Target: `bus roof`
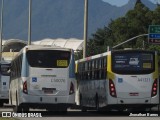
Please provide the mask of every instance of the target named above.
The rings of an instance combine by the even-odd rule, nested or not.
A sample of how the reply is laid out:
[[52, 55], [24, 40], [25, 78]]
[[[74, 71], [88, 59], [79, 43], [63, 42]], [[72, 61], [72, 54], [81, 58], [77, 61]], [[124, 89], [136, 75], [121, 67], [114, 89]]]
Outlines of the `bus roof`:
[[21, 51], [16, 54], [13, 59], [14, 59], [18, 56], [23, 53], [24, 50], [57, 50], [66, 51], [70, 51], [74, 49], [69, 48], [65, 48], [59, 47], [52, 45], [29, 45], [25, 46], [25, 47], [21, 49]]
[[40, 48], [47, 49], [52, 49], [65, 50], [73, 50], [70, 48], [65, 48], [53, 45], [30, 45], [26, 46], [22, 49], [24, 49], [28, 48], [29, 50], [33, 49], [31, 50], [38, 49], [42, 49]]
[[125, 52], [133, 51], [138, 52], [143, 51], [152, 52], [156, 52], [152, 50], [148, 50], [136, 49], [128, 49], [126, 50], [122, 49], [120, 50], [113, 50], [109, 51], [99, 54], [91, 56], [77, 60], [76, 63], [79, 62], [81, 62], [89, 60], [94, 59], [105, 56], [109, 54], [111, 54], [111, 52], [120, 52], [127, 51]]

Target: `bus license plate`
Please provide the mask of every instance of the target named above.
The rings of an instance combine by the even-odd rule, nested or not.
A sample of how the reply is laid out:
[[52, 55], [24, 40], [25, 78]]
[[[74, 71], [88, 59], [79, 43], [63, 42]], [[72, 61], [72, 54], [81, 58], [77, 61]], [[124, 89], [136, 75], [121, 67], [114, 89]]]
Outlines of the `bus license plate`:
[[57, 89], [53, 88], [42, 88], [42, 90], [43, 90], [45, 94], [53, 94], [53, 91]]
[[47, 94], [53, 94], [53, 90], [44, 90], [44, 93]]

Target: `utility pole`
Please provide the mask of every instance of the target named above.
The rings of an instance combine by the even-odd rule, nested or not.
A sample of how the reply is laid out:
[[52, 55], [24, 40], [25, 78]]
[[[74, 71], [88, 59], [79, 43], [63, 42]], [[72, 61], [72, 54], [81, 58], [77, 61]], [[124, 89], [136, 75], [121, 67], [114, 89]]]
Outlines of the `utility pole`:
[[88, 0], [85, 0], [84, 9], [84, 37], [83, 50], [83, 58], [87, 57], [86, 56], [86, 55], [87, 47], [86, 49], [87, 44], [87, 40], [88, 28]]
[[0, 62], [2, 59], [2, 42], [3, 36], [2, 38], [3, 33], [2, 35], [3, 31], [3, 12], [4, 4], [4, 0], [2, 0], [1, 5], [1, 16], [0, 29]]
[[32, 0], [29, 0], [29, 14], [28, 18], [29, 16], [28, 23], [28, 45], [31, 45], [31, 12]]

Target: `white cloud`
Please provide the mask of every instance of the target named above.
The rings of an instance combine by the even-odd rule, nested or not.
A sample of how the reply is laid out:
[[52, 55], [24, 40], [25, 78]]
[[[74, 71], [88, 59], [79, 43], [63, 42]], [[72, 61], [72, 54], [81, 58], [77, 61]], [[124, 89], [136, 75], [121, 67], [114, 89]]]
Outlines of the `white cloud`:
[[109, 3], [113, 5], [120, 6], [127, 4], [129, 0], [102, 0]]

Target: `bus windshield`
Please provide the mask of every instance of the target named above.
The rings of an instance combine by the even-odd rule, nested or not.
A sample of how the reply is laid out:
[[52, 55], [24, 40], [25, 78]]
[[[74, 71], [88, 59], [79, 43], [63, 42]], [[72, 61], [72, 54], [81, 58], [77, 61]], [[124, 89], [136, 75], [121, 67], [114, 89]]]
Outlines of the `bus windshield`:
[[10, 68], [10, 64], [1, 64], [1, 68], [0, 69], [1, 75], [6, 76], [10, 76], [10, 71], [9, 73]]
[[132, 51], [128, 52], [124, 51], [125, 52], [120, 51], [122, 52], [113, 52], [112, 57], [112, 71], [119, 74], [148, 74], [154, 71], [155, 68], [154, 63], [155, 65], [154, 58], [155, 60], [154, 56], [154, 53], [152, 52], [143, 52], [137, 51], [139, 52]]
[[71, 54], [70, 51], [66, 51], [54, 50], [30, 50], [28, 51], [27, 52], [27, 58], [28, 62], [31, 67], [46, 68], [67, 68], [69, 66], [70, 58], [71, 55], [69, 54]]

